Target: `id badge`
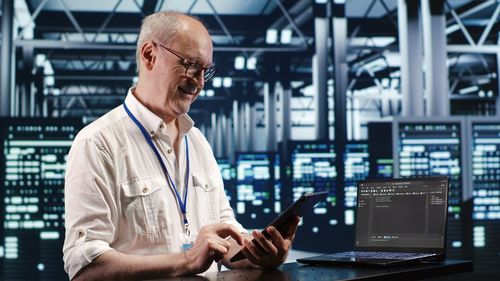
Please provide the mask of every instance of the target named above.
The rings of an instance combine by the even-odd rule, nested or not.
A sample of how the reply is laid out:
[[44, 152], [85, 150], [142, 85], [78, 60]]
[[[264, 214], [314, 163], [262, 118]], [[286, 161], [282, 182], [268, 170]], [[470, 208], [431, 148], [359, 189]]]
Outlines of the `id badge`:
[[193, 245], [196, 237], [196, 235], [190, 234], [192, 235], [188, 235], [184, 233], [183, 233], [181, 234], [180, 235], [181, 247], [181, 251], [185, 252], [192, 248]]

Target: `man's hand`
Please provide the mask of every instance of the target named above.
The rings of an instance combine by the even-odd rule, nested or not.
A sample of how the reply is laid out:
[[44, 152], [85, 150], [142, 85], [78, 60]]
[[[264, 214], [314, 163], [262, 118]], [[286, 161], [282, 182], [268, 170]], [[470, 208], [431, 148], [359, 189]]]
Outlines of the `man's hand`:
[[207, 225], [201, 228], [194, 244], [192, 248], [186, 252], [187, 265], [191, 273], [194, 274], [200, 273], [206, 271], [211, 265], [214, 260], [217, 261], [221, 259], [228, 251], [232, 244], [225, 238], [232, 237], [238, 244], [243, 245], [244, 238], [235, 227], [229, 224], [210, 224], [212, 225]]
[[267, 232], [270, 236], [270, 238], [266, 238], [260, 231], [253, 231], [252, 235], [256, 242], [259, 246], [254, 245], [250, 240], [245, 239], [242, 250], [249, 261], [264, 268], [275, 268], [281, 265], [285, 261], [294, 238], [300, 218], [297, 216], [293, 222], [289, 226], [285, 234], [281, 235], [279, 231], [275, 227], [271, 226], [267, 228]]

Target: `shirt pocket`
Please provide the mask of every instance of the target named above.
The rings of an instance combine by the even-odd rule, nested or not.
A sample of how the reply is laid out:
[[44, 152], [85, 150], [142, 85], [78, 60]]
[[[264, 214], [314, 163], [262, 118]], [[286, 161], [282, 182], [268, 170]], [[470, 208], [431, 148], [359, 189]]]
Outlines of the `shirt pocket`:
[[160, 191], [165, 187], [165, 180], [161, 177], [153, 177], [155, 178], [138, 179], [121, 184], [122, 193], [123, 195], [122, 206], [125, 217], [132, 231], [139, 234], [149, 234], [158, 232], [160, 228], [158, 218], [160, 214], [160, 210], [163, 209]]
[[193, 173], [193, 184], [195, 192], [197, 196], [199, 205], [200, 215], [202, 219], [202, 224], [208, 223], [209, 224], [216, 223], [220, 223], [220, 206], [219, 189], [223, 187], [222, 183], [216, 180], [217, 175], [211, 175], [203, 173]]

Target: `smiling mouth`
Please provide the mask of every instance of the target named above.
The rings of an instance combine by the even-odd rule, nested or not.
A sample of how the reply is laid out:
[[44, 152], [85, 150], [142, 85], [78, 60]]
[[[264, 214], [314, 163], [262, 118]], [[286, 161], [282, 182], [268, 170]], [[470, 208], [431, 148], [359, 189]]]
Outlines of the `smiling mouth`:
[[194, 95], [197, 93], [195, 92], [191, 92], [184, 90], [186, 89], [180, 88], [179, 89], [183, 94], [190, 95]]

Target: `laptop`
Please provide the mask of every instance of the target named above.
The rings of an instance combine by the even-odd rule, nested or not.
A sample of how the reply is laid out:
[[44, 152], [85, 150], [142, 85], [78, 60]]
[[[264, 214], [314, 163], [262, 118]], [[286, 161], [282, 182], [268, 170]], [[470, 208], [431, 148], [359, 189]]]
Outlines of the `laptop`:
[[358, 182], [356, 214], [356, 233], [354, 251], [329, 254], [306, 258], [297, 259], [298, 262], [306, 264], [339, 264], [369, 266], [391, 266], [423, 262], [440, 262], [445, 260], [446, 246], [446, 225], [447, 219], [449, 179], [443, 175], [434, 177], [366, 180]]

